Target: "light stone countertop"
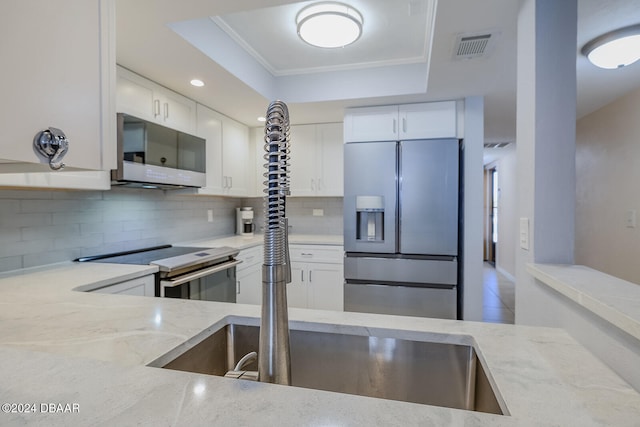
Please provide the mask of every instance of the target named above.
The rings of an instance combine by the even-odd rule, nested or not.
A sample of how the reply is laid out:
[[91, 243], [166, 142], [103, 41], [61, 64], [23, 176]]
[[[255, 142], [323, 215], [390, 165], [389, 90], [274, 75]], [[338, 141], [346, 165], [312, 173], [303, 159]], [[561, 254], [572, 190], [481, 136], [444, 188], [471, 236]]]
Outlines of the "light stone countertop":
[[575, 265], [529, 264], [526, 270], [542, 283], [559, 292], [576, 303], [637, 339], [640, 340], [640, 285], [623, 280], [585, 266]]
[[[72, 426], [77, 425], [127, 425], [316, 426], [430, 426], [523, 426], [637, 426], [640, 419], [640, 395], [562, 330], [555, 329], [407, 317], [297, 309], [288, 310], [292, 327], [377, 336], [383, 329], [400, 338], [472, 343], [491, 376], [509, 415], [503, 416], [209, 376], [147, 367], [148, 363], [208, 329], [212, 331], [229, 322], [252, 323], [259, 317], [260, 306], [77, 292], [75, 288], [125, 280], [154, 272], [151, 267], [69, 262], [0, 276], [0, 403], [36, 404], [37, 413], [0, 413], [0, 425]], [[42, 403], [77, 404], [79, 413], [39, 413]]]

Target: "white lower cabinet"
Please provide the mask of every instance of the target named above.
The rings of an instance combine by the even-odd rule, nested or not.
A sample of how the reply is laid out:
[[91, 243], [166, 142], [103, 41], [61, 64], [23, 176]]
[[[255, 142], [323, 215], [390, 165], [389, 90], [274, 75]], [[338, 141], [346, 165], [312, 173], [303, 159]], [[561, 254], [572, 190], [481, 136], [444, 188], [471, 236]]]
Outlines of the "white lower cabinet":
[[344, 306], [343, 301], [343, 246], [313, 245], [290, 245], [292, 276], [292, 282], [287, 285], [287, 294], [288, 306], [294, 307], [342, 311]]
[[[343, 311], [343, 246], [315, 245], [290, 245], [292, 278], [292, 282], [287, 285], [287, 302], [289, 307]], [[259, 305], [262, 301], [262, 275], [263, 253], [262, 247], [256, 247], [241, 251], [237, 258], [244, 262], [237, 267], [237, 303], [254, 304]]]
[[99, 288], [90, 292], [100, 293], [117, 294], [141, 296], [155, 296], [155, 282], [154, 275], [149, 275], [125, 281]]
[[237, 259], [244, 261], [238, 265], [236, 272], [236, 289], [237, 293], [236, 298], [237, 303], [261, 305], [262, 268], [263, 260], [263, 248], [259, 246], [240, 251]]

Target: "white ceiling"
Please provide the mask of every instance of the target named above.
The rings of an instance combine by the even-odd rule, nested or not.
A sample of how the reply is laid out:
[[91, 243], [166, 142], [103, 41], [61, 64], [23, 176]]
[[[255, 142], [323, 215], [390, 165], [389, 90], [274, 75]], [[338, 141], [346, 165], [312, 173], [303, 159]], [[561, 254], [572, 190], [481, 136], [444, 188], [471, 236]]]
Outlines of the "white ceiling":
[[[429, 0], [350, 0], [364, 15], [364, 35], [353, 45], [334, 52], [304, 45], [295, 34], [295, 13], [308, 3], [289, 0], [117, 0], [117, 62], [124, 66], [250, 126], [261, 126], [255, 119], [264, 113], [271, 99], [277, 97], [288, 102], [292, 124], [341, 121], [345, 107], [451, 99], [472, 95], [485, 96], [485, 142], [515, 141], [516, 51], [516, 25], [519, 0], [440, 0], [435, 8]], [[625, 93], [640, 87], [640, 63], [621, 70], [599, 70], [578, 53], [581, 46], [593, 37], [613, 29], [640, 22], [640, 0], [578, 0], [579, 9], [577, 57], [578, 117], [588, 114]], [[457, 34], [490, 31], [499, 33], [495, 47], [486, 57], [468, 60], [453, 60], [453, 48]], [[187, 82], [196, 77], [206, 82], [205, 88], [194, 88]], [[224, 31], [214, 23], [222, 24]]]

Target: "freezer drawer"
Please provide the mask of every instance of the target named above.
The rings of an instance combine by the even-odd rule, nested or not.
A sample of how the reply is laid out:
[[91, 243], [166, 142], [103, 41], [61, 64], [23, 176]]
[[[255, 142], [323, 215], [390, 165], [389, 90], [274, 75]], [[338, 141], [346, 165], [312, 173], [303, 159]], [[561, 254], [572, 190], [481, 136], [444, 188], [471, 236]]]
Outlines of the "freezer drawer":
[[347, 255], [344, 261], [345, 279], [374, 282], [389, 282], [412, 283], [443, 285], [457, 285], [457, 261], [453, 259], [449, 260], [427, 259], [389, 258], [362, 256], [351, 256]]
[[344, 311], [411, 316], [451, 319], [456, 319], [457, 315], [456, 309], [457, 291], [456, 287], [445, 288], [413, 287], [394, 285], [368, 284], [359, 284], [345, 283], [344, 290]]

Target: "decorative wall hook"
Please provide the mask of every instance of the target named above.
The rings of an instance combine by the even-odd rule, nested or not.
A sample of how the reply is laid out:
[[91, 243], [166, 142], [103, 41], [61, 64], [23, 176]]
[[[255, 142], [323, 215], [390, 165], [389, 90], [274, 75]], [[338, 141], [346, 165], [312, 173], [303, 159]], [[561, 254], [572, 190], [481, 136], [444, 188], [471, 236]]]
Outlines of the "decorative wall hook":
[[56, 170], [63, 169], [65, 165], [62, 160], [68, 150], [68, 141], [63, 131], [56, 128], [50, 127], [46, 130], [40, 131], [34, 138], [34, 146], [37, 152], [44, 157], [49, 159], [49, 164], [52, 170]]

